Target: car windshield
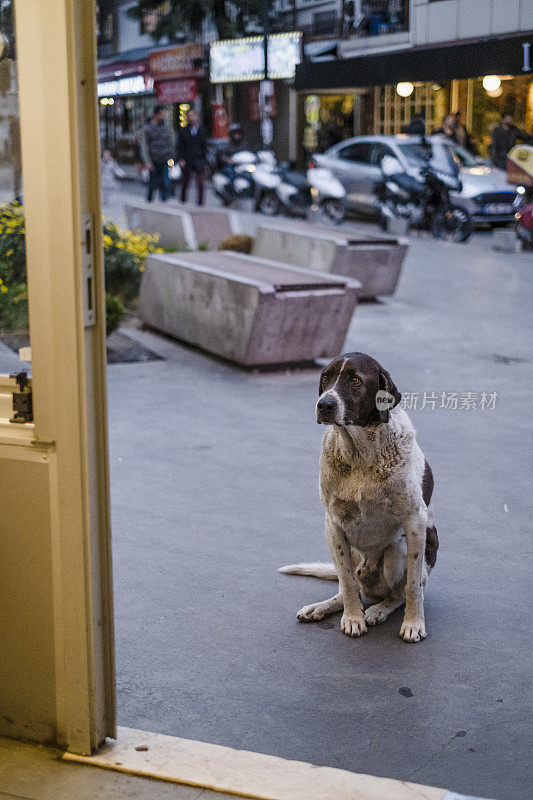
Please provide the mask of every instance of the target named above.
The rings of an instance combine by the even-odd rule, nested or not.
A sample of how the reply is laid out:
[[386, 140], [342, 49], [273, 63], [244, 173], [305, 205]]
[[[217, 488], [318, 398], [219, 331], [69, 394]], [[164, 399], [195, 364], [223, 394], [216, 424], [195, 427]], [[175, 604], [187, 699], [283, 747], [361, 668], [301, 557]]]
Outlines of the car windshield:
[[438, 141], [433, 140], [429, 143], [415, 142], [398, 142], [398, 146], [408, 162], [410, 166], [419, 167], [421, 163], [427, 162], [430, 151], [433, 163], [436, 159], [442, 162], [445, 155], [449, 158], [459, 167], [464, 167], [469, 168], [478, 165], [478, 160], [465, 149], [461, 146], [452, 142], [448, 142], [444, 140]]

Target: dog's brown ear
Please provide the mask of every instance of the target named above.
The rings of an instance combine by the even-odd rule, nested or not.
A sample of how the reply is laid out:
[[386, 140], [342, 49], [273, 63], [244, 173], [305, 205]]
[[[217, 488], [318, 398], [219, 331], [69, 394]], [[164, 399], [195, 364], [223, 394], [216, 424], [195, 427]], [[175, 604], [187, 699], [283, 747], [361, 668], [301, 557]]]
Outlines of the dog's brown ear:
[[327, 367], [323, 369], [320, 376], [319, 385], [319, 396], [321, 396], [325, 389], [325, 375]]
[[[401, 395], [393, 381], [388, 371], [383, 368], [380, 368], [379, 373], [379, 389], [388, 392], [394, 399], [394, 404], [390, 407], [393, 408], [401, 401]], [[379, 415], [382, 422], [388, 422], [391, 408], [388, 409], [380, 410]]]

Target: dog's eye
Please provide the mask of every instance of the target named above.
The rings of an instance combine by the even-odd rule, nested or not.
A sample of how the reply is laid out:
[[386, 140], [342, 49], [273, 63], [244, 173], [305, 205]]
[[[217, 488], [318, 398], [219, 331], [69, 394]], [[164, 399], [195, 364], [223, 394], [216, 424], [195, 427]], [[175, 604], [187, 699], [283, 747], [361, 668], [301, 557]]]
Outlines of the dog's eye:
[[357, 376], [353, 376], [351, 380], [354, 385], [358, 385], [362, 383], [361, 378]]

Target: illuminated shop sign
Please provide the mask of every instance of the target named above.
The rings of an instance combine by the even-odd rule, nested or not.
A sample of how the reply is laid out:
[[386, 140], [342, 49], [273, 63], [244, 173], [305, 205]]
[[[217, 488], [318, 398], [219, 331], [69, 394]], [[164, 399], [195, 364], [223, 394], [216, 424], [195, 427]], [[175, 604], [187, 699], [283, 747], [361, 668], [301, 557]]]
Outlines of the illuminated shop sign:
[[[212, 83], [219, 83], [263, 80], [265, 76], [264, 71], [264, 41], [262, 35], [231, 40], [223, 40], [211, 43], [210, 48], [210, 79]], [[268, 79], [294, 78], [296, 64], [301, 62], [302, 36], [301, 31], [288, 33], [274, 34], [268, 36]]]
[[153, 91], [153, 79], [142, 75], [136, 75], [98, 83], [98, 97], [106, 96], [129, 95], [144, 93], [149, 93]]

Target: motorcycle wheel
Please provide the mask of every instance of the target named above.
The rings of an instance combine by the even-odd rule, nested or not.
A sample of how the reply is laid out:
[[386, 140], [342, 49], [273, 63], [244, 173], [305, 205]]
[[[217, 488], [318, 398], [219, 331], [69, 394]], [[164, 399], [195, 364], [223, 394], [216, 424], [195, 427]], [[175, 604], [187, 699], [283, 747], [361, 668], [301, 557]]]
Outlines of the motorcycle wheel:
[[277, 214], [280, 207], [280, 203], [279, 199], [275, 193], [270, 191], [262, 193], [258, 203], [258, 210], [262, 213], [268, 216], [273, 216]]
[[339, 224], [345, 219], [346, 211], [344, 203], [341, 200], [333, 198], [328, 198], [322, 202], [320, 207], [322, 216], [328, 221], [335, 225]]
[[441, 211], [434, 215], [432, 230], [434, 237], [453, 242], [465, 242], [470, 236], [473, 231], [473, 222], [471, 216], [467, 210], [459, 206], [453, 206], [447, 211]]

